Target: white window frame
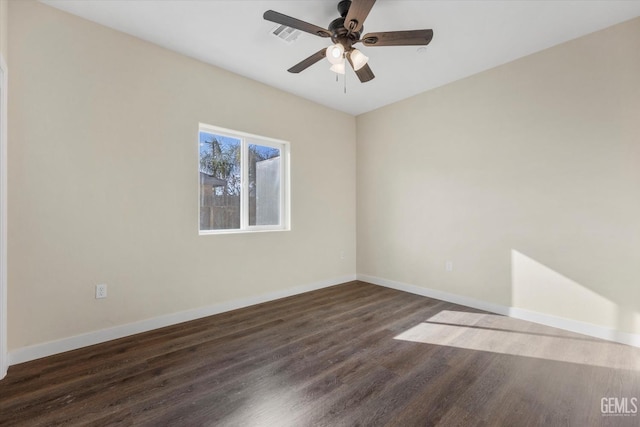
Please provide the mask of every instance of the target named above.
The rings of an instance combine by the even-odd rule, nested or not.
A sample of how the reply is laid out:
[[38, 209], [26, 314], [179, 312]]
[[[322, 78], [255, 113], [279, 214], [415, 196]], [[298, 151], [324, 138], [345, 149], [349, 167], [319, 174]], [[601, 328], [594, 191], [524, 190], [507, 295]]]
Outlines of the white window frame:
[[[224, 128], [203, 123], [199, 123], [197, 144], [198, 168], [200, 164], [200, 151], [199, 144], [201, 132], [209, 133], [240, 140], [241, 144], [241, 191], [240, 214], [240, 229], [200, 230], [200, 180], [198, 175], [198, 225], [199, 235], [212, 235], [280, 231], [290, 231], [290, 146], [289, 142], [285, 141]], [[280, 223], [276, 225], [249, 225], [249, 193], [248, 189], [249, 175], [248, 159], [249, 155], [249, 145], [257, 145], [280, 149], [280, 198], [279, 202], [280, 212]]]

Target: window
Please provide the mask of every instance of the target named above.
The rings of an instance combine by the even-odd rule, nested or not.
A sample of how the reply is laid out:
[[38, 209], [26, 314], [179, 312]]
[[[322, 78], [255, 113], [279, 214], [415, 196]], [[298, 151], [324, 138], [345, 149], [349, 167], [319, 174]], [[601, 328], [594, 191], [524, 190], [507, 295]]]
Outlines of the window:
[[286, 142], [201, 124], [199, 130], [199, 166], [200, 234], [216, 234], [220, 233], [277, 230], [289, 230], [288, 154], [289, 146]]

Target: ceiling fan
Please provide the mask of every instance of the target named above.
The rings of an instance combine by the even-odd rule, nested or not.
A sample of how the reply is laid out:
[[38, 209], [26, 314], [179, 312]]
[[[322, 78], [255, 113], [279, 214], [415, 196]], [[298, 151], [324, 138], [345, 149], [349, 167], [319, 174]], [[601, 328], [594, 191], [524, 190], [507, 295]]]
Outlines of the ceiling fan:
[[391, 46], [428, 45], [432, 39], [434, 32], [430, 29], [405, 31], [377, 32], [361, 35], [364, 29], [363, 24], [376, 0], [343, 0], [338, 3], [338, 10], [340, 17], [332, 21], [326, 29], [280, 13], [272, 10], [266, 11], [263, 16], [264, 19], [324, 38], [330, 38], [334, 44], [317, 52], [287, 70], [292, 73], [299, 73], [322, 59], [326, 57], [332, 65], [330, 69], [339, 74], [345, 74], [345, 61], [351, 65], [360, 81], [365, 82], [372, 80], [375, 76], [367, 63], [369, 58], [352, 46], [361, 42], [368, 47]]

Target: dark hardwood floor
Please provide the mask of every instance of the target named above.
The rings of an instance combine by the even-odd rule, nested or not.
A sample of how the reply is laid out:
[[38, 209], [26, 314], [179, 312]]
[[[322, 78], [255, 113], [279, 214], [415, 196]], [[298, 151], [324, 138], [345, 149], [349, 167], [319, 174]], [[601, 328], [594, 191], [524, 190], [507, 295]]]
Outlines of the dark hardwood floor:
[[353, 282], [177, 325], [10, 367], [7, 377], [0, 382], [0, 426], [76, 425], [259, 426], [365, 426], [380, 425], [417, 426], [440, 425], [446, 426], [609, 425], [640, 425], [640, 414], [601, 414], [602, 398], [627, 399], [627, 412], [633, 409], [630, 398], [640, 398], [640, 349], [629, 347], [360, 282]]

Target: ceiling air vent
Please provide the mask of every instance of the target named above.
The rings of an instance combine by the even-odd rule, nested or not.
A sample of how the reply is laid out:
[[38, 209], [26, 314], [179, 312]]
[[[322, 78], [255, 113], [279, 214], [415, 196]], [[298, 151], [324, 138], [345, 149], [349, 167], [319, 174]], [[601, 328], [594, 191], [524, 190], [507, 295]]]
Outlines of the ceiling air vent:
[[301, 33], [301, 31], [288, 27], [284, 25], [278, 25], [271, 30], [271, 34], [280, 39], [288, 43], [294, 42]]

